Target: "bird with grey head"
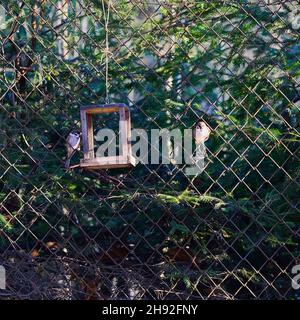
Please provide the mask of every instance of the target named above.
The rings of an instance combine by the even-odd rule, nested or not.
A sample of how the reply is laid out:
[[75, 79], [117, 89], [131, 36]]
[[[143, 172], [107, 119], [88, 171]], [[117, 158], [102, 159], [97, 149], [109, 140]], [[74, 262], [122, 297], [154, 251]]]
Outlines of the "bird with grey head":
[[66, 145], [67, 155], [65, 163], [65, 167], [68, 169], [70, 166], [70, 161], [73, 156], [77, 150], [80, 150], [81, 134], [81, 133], [73, 131], [71, 131], [66, 139]]

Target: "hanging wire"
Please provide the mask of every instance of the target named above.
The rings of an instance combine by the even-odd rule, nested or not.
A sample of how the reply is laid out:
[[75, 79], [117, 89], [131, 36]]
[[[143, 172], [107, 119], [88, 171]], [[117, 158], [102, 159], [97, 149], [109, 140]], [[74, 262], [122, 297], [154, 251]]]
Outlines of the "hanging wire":
[[105, 36], [105, 91], [106, 89], [105, 98], [105, 103], [108, 104], [109, 102], [109, 80], [108, 76], [109, 72], [109, 38], [108, 40], [109, 32], [108, 28], [110, 12], [111, 0], [108, 0], [107, 11], [107, 13], [105, 9], [104, 0], [102, 0], [102, 4], [104, 20]]

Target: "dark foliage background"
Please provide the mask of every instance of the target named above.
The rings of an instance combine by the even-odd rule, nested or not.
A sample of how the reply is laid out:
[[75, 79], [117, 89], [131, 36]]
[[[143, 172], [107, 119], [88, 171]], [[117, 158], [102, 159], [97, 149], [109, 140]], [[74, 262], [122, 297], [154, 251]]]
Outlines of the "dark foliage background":
[[[298, 1], [231, 1], [121, 0], [117, 1], [51, 0], [1, 1], [1, 9], [0, 136], [0, 263], [7, 268], [7, 290], [0, 292], [1, 298], [80, 299], [185, 299], [189, 298], [236, 299], [296, 299], [296, 291], [291, 288], [291, 268], [299, 262], [299, 138], [299, 53], [300, 9]], [[109, 5], [109, 89], [111, 101], [125, 103], [130, 106], [133, 126], [137, 128], [190, 128], [202, 117], [214, 131], [207, 143], [208, 154], [205, 171], [197, 177], [186, 177], [182, 166], [166, 165], [139, 165], [129, 170], [108, 170], [103, 172], [69, 171], [64, 170], [65, 139], [71, 129], [80, 128], [79, 109], [81, 105], [105, 102], [105, 34], [103, 8], [106, 13]], [[114, 127], [117, 123], [110, 118], [105, 121]], [[80, 154], [73, 162], [79, 161]]]

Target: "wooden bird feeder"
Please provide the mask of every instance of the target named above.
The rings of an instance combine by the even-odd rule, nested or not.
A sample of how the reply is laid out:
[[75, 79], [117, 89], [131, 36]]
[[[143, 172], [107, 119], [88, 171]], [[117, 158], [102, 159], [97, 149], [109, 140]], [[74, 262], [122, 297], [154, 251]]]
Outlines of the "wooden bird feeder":
[[[129, 168], [136, 165], [136, 159], [132, 156], [131, 147], [131, 128], [130, 111], [127, 105], [123, 104], [105, 104], [101, 105], [82, 106], [80, 110], [81, 115], [82, 137], [83, 151], [84, 157], [80, 162], [79, 168], [94, 170], [96, 169], [119, 168]], [[119, 156], [95, 157], [94, 146], [93, 124], [92, 117], [96, 114], [112, 113], [117, 111], [119, 114], [120, 126], [119, 130], [120, 134], [121, 149]]]

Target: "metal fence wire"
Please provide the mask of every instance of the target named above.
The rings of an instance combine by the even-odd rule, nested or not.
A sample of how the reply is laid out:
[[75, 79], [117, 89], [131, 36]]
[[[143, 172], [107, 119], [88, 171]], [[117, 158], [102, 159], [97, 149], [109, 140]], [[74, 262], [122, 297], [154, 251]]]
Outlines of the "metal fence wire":
[[[0, 93], [0, 264], [6, 271], [5, 288], [0, 289], [0, 299], [298, 299], [299, 285], [293, 280], [293, 267], [299, 264], [300, 207], [299, 130], [300, 5], [298, 1], [254, 0], [207, 1], [191, 0], [1, 0], [0, 13], [1, 52]], [[140, 163], [133, 168], [98, 170], [64, 169], [66, 138], [71, 130], [81, 130], [80, 106], [106, 102], [106, 91], [109, 101], [128, 104], [131, 112], [132, 127], [146, 129], [192, 129], [199, 120], [205, 121], [211, 129], [203, 173], [193, 176], [186, 176], [185, 165]], [[105, 124], [116, 129], [118, 124], [113, 115], [95, 117], [95, 130]], [[81, 150], [71, 160], [74, 165], [82, 156]]]

